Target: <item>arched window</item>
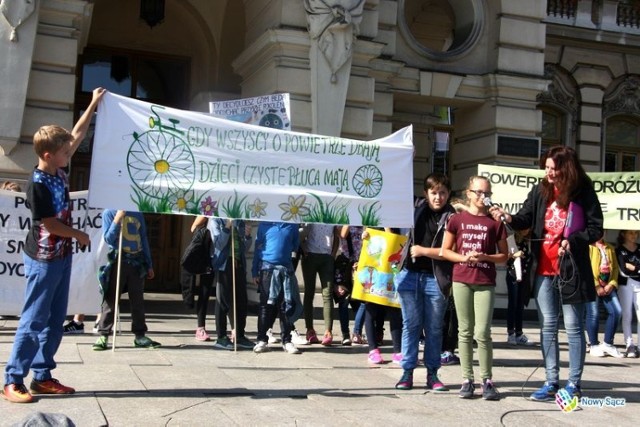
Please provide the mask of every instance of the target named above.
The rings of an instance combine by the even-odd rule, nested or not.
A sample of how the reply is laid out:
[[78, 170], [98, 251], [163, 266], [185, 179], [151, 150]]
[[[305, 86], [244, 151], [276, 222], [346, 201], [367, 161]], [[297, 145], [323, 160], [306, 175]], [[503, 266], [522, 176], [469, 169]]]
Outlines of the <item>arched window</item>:
[[604, 167], [604, 172], [612, 172], [635, 171], [640, 170], [640, 120], [629, 116], [615, 116], [606, 120], [605, 146], [606, 148], [605, 154]]
[[546, 106], [540, 106], [539, 108], [542, 112], [541, 148], [541, 154], [547, 151], [550, 147], [558, 145], [566, 145], [567, 124], [567, 114], [556, 109]]

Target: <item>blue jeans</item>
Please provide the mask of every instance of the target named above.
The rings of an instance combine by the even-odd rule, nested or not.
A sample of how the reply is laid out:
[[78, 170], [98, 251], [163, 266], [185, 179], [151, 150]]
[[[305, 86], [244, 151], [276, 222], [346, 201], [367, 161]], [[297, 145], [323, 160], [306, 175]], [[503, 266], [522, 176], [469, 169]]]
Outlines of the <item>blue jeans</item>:
[[339, 317], [342, 335], [348, 338], [350, 333], [349, 324], [350, 317], [349, 314], [349, 307], [351, 307], [355, 313], [354, 328], [354, 333], [362, 334], [362, 325], [364, 321], [364, 306], [361, 315], [360, 312], [360, 308], [362, 305], [362, 301], [351, 299], [350, 297], [342, 299], [338, 304]]
[[622, 311], [620, 303], [617, 296], [615, 289], [611, 294], [601, 297], [597, 297], [595, 301], [586, 304], [586, 327], [589, 341], [592, 346], [599, 344], [598, 336], [599, 324], [599, 302], [602, 301], [608, 314], [604, 331], [604, 342], [607, 344], [613, 344], [615, 333], [622, 315]]
[[12, 352], [5, 367], [5, 379], [4, 384], [22, 384], [30, 369], [33, 370], [33, 380], [44, 381], [52, 378], [51, 372], [56, 366], [54, 358], [63, 336], [63, 326], [67, 310], [72, 260], [70, 255], [64, 258], [46, 262], [35, 260], [25, 254], [24, 258], [25, 276], [27, 280], [24, 305], [14, 340]]
[[436, 372], [441, 366], [441, 353], [444, 316], [447, 304], [447, 299], [442, 293], [433, 274], [415, 272], [404, 270], [398, 274], [397, 280], [399, 297], [401, 303], [403, 322], [401, 347], [403, 356], [401, 363], [402, 369], [411, 370], [416, 367], [418, 358], [420, 334], [424, 329], [425, 341], [423, 359], [428, 371]]
[[[552, 283], [555, 276], [536, 276], [535, 293], [541, 332], [540, 337], [541, 347], [545, 368], [547, 382], [559, 384], [559, 352], [558, 331], [560, 303], [560, 292]], [[569, 353], [569, 381], [579, 386], [583, 371], [585, 358], [584, 313], [585, 315], [585, 303], [578, 304], [562, 304], [562, 310], [565, 328], [568, 339]]]

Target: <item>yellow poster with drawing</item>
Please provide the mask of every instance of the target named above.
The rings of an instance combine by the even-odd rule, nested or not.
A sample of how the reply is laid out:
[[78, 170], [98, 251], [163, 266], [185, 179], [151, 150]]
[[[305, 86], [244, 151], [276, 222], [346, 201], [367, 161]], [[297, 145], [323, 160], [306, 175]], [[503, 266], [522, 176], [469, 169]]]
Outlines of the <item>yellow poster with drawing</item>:
[[400, 303], [394, 282], [394, 276], [401, 268], [407, 253], [407, 236], [366, 228], [365, 232], [369, 234], [368, 238], [364, 239], [357, 269], [354, 275], [354, 284], [351, 297], [360, 300], [400, 308]]

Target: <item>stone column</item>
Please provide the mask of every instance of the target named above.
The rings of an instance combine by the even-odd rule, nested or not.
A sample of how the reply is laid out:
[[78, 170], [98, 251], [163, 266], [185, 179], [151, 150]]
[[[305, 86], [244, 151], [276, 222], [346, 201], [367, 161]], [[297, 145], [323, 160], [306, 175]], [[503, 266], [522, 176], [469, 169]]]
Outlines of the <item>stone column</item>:
[[304, 0], [305, 10], [307, 14], [308, 28], [311, 39], [310, 54], [310, 69], [312, 108], [312, 133], [339, 136], [341, 132], [352, 62], [353, 48], [362, 18], [365, 0]]
[[[3, 0], [0, 6], [1, 15], [0, 20], [0, 75], [14, 77], [0, 85], [0, 150], [2, 155], [8, 156], [17, 144], [20, 137], [26, 100], [33, 53], [35, 45], [38, 15], [34, 2], [26, 2], [22, 0], [9, 1]], [[24, 76], [22, 79], [17, 76]]]

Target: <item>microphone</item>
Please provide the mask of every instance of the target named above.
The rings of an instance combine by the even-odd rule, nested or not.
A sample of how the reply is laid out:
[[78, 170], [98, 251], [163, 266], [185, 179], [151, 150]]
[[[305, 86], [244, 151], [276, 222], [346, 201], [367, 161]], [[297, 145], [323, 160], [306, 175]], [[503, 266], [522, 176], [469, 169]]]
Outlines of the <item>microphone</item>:
[[[493, 203], [490, 197], [484, 197], [483, 202], [484, 205], [489, 208], [493, 206], [498, 206], [497, 204]], [[501, 214], [500, 216], [500, 220], [504, 223], [506, 224], [506, 219], [505, 214]]]

